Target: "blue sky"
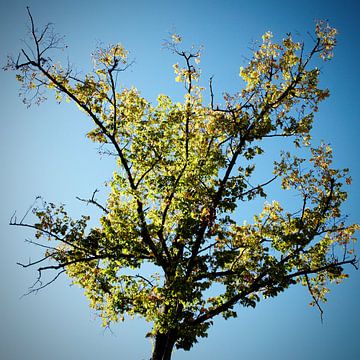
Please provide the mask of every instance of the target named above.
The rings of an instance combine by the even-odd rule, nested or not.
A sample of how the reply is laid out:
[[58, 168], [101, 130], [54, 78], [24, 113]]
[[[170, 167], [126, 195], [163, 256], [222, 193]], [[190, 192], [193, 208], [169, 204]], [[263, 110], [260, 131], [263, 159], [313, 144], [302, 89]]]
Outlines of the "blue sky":
[[[171, 65], [178, 60], [160, 46], [171, 31], [177, 31], [189, 43], [205, 45], [202, 66], [204, 80], [213, 75], [217, 93], [240, 89], [239, 66], [246, 64], [251, 42], [258, 39], [269, 29], [279, 38], [287, 32], [300, 33], [302, 37], [310, 41], [307, 31], [313, 29], [315, 19], [328, 19], [339, 31], [339, 41], [334, 60], [322, 68], [322, 85], [330, 89], [332, 95], [320, 108], [314, 129], [314, 139], [330, 142], [334, 149], [336, 166], [350, 168], [353, 182], [344, 211], [352, 222], [360, 221], [359, 119], [359, 57], [358, 22], [359, 6], [357, 1], [230, 1], [107, 1], [0, 1], [0, 64], [5, 64], [7, 54], [16, 54], [25, 36], [27, 23], [26, 6], [29, 5], [38, 24], [54, 23], [57, 32], [65, 35], [70, 59], [79, 70], [91, 67], [90, 54], [99, 43], [121, 42], [130, 50], [136, 64], [123, 75], [124, 84], [137, 86], [145, 97], [153, 99], [161, 92], [177, 98], [181, 96], [181, 87], [175, 83]], [[1, 205], [0, 212], [0, 257], [1, 291], [0, 358], [6, 360], [33, 359], [42, 360], [83, 359], [92, 360], [101, 358], [134, 360], [149, 359], [151, 347], [149, 340], [144, 337], [149, 325], [140, 320], [130, 320], [112, 327], [113, 333], [103, 330], [80, 290], [71, 286], [65, 277], [37, 295], [20, 298], [37, 274], [18, 267], [15, 262], [37, 257], [38, 251], [22, 241], [31, 236], [30, 232], [7, 226], [14, 209], [23, 214], [38, 194], [50, 201], [63, 202], [74, 216], [90, 211], [76, 200], [75, 196], [86, 197], [111, 177], [113, 166], [111, 160], [99, 158], [95, 146], [84, 137], [91, 125], [88, 119], [69, 103], [58, 105], [51, 99], [39, 107], [25, 108], [18, 96], [18, 87], [13, 73], [0, 71], [0, 123]], [[260, 303], [255, 310], [240, 310], [238, 320], [216, 320], [207, 339], [202, 340], [188, 353], [178, 351], [173, 359], [242, 359], [267, 360], [358, 359], [360, 350], [358, 337], [360, 285], [360, 273], [350, 269], [350, 279], [333, 289], [324, 307], [325, 315], [322, 325], [318, 311], [308, 306], [310, 299], [304, 287], [293, 288], [274, 299]]]

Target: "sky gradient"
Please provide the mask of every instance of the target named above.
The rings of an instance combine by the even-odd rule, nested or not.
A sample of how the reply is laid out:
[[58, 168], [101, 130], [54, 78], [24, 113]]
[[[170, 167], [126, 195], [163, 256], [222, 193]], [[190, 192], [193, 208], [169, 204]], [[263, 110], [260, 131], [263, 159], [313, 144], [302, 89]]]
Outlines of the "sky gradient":
[[[330, 89], [331, 96], [321, 107], [316, 116], [313, 134], [316, 143], [323, 139], [333, 146], [335, 167], [350, 167], [353, 182], [343, 211], [349, 215], [349, 222], [360, 222], [359, 111], [359, 63], [358, 16], [360, 9], [357, 1], [299, 1], [295, 2], [273, 1], [143, 1], [25, 1], [19, 0], [8, 2], [0, 0], [0, 65], [5, 65], [7, 54], [17, 54], [26, 35], [28, 21], [25, 6], [30, 5], [35, 21], [40, 26], [52, 21], [57, 32], [64, 35], [69, 57], [76, 68], [86, 70], [91, 67], [91, 53], [97, 45], [121, 42], [129, 50], [135, 63], [123, 76], [123, 84], [136, 86], [146, 98], [153, 100], [161, 92], [180, 100], [184, 89], [174, 81], [172, 64], [179, 60], [160, 46], [172, 31], [180, 33], [188, 44], [204, 45], [201, 67], [205, 84], [213, 74], [216, 94], [238, 90], [242, 84], [239, 79], [239, 67], [246, 64], [252, 42], [260, 39], [264, 32], [270, 29], [278, 40], [289, 31], [310, 42], [308, 31], [313, 31], [315, 19], [326, 19], [340, 31], [334, 60], [322, 66], [321, 85]], [[1, 205], [0, 210], [0, 261], [1, 287], [0, 359], [7, 360], [119, 359], [130, 360], [149, 359], [151, 351], [150, 341], [144, 337], [150, 326], [141, 320], [128, 320], [107, 330], [103, 329], [79, 288], [69, 285], [69, 281], [64, 277], [37, 295], [20, 298], [37, 277], [35, 271], [18, 267], [15, 262], [36, 258], [39, 250], [24, 242], [32, 233], [7, 225], [14, 210], [23, 215], [38, 194], [55, 203], [65, 203], [73, 217], [90, 212], [96, 220], [97, 213], [76, 200], [76, 196], [87, 197], [113, 175], [112, 159], [98, 157], [96, 146], [85, 138], [85, 134], [91, 127], [90, 121], [71, 104], [57, 104], [49, 93], [49, 100], [40, 106], [25, 107], [18, 96], [18, 86], [13, 73], [0, 71], [0, 123]], [[207, 339], [203, 339], [189, 352], [177, 351], [173, 360], [215, 359], [290, 360], [318, 360], [359, 359], [360, 287], [360, 273], [349, 268], [350, 278], [341, 285], [333, 287], [326, 304], [323, 325], [317, 310], [308, 306], [310, 297], [304, 287], [294, 287], [274, 299], [260, 302], [256, 309], [239, 310], [239, 318], [230, 320], [216, 319]]]

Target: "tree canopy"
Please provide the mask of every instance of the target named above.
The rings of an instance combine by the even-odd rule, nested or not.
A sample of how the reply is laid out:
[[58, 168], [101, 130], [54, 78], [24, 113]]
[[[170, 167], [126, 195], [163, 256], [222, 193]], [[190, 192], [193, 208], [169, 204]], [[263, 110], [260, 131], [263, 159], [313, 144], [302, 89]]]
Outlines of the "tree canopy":
[[[299, 283], [305, 286], [321, 313], [321, 302], [325, 301], [329, 283], [340, 283], [345, 277], [344, 264], [358, 265], [352, 244], [358, 225], [348, 223], [340, 208], [347, 196], [344, 186], [352, 183], [347, 169], [338, 170], [332, 167], [332, 149], [328, 144], [312, 145], [311, 128], [320, 102], [329, 96], [329, 91], [320, 87], [316, 56], [327, 62], [333, 57], [336, 30], [323, 21], [317, 23], [310, 48], [295, 40], [291, 33], [276, 43], [272, 32], [265, 33], [253, 52], [248, 65], [239, 69], [244, 85], [236, 94], [225, 93], [221, 103], [216, 103], [211, 78], [207, 90], [199, 84], [201, 49], [183, 50], [181, 37], [175, 33], [166, 45], [180, 60], [174, 66], [175, 80], [185, 87], [183, 102], [176, 102], [163, 93], [159, 95], [155, 104], [145, 99], [138, 89], [121, 87], [121, 74], [130, 64], [127, 50], [120, 44], [99, 48], [93, 54], [94, 70], [84, 76], [52, 60], [54, 51], [63, 46], [61, 37], [54, 33], [51, 24], [37, 30], [29, 10], [31, 45], [21, 50], [17, 58], [10, 58], [4, 70], [14, 70], [21, 87], [21, 94], [26, 104], [44, 101], [46, 91], [53, 92], [59, 102], [63, 99], [76, 104], [90, 119], [95, 127], [86, 135], [118, 159], [110, 185], [110, 191], [106, 204], [100, 204], [94, 195], [89, 199], [80, 199], [100, 208], [103, 213], [97, 226], [89, 229], [86, 214], [77, 220], [70, 217], [64, 207], [38, 198], [32, 209], [36, 222], [11, 218], [11, 225], [34, 228], [34, 244], [44, 248], [43, 258], [20, 266], [37, 267], [38, 278], [31, 292], [47, 286], [63, 273], [84, 289], [92, 307], [99, 313], [105, 326], [124, 319], [126, 315], [143, 317], [154, 325], [149, 335], [154, 343], [152, 360], [170, 360], [174, 346], [188, 351], [200, 337], [204, 337], [215, 316], [236, 317], [239, 306], [254, 307], [262, 299], [276, 296], [291, 286]], [[297, 208], [286, 209], [279, 201], [264, 201], [263, 209], [247, 224], [237, 210], [245, 208], [255, 199], [272, 197], [267, 192], [277, 186], [297, 196]], [[283, 143], [287, 149], [274, 160], [272, 173], [255, 175], [257, 160], [265, 151], [264, 140]], [[42, 282], [44, 272], [55, 272], [50, 281]]]

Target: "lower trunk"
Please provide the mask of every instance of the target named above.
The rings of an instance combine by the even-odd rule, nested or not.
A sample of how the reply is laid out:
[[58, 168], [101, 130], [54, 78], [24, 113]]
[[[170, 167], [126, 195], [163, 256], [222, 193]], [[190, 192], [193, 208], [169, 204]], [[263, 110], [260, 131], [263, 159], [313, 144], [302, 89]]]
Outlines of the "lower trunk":
[[170, 331], [166, 334], [162, 334], [160, 333], [155, 336], [155, 344], [151, 360], [170, 360], [172, 355], [172, 351], [174, 347], [176, 340], [176, 336], [174, 332]]

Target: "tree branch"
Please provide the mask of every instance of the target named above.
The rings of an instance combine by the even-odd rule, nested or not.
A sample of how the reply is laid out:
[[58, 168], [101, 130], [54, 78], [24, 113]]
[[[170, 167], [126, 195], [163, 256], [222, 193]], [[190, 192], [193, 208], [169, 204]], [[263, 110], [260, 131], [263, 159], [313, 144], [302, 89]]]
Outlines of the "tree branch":
[[[66, 95], [88, 114], [104, 135], [104, 136], [108, 138], [113, 145], [120, 159], [122, 165], [125, 170], [128, 181], [132, 190], [136, 190], [135, 182], [127, 160], [122, 150], [117, 142], [114, 134], [110, 133], [102, 122], [91, 109], [88, 105], [83, 102], [63, 83], [57, 79], [47, 70], [43, 67], [40, 55], [40, 50], [36, 50], [38, 55], [36, 61], [30, 59], [28, 55], [23, 51], [24, 56], [28, 61], [27, 63], [17, 64], [16, 68], [21, 68], [30, 65], [34, 66], [42, 74], [61, 92]], [[166, 263], [164, 257], [158, 250], [154, 242], [151, 238], [148, 230], [143, 207], [143, 203], [138, 198], [136, 199], [137, 205], [137, 211], [141, 227], [141, 235], [144, 242], [151, 250], [158, 263], [166, 270]], [[32, 36], [35, 43], [36, 49], [40, 49], [40, 44], [35, 32], [34, 22], [29, 9], [28, 10], [32, 27]]]
[[109, 211], [95, 200], [95, 194], [100, 190], [96, 189], [95, 189], [92, 195], [91, 199], [83, 199], [79, 197], [76, 197], [76, 199], [80, 201], [85, 202], [88, 204], [90, 203], [96, 205], [98, 207], [107, 214], [109, 213]]
[[318, 273], [331, 269], [337, 268], [341, 266], [342, 265], [349, 264], [353, 265], [358, 271], [358, 261], [356, 257], [351, 258], [353, 259], [346, 260], [325, 265], [321, 267], [308, 269], [303, 269], [291, 274], [287, 275], [286, 278], [290, 279], [295, 277], [302, 276]]

